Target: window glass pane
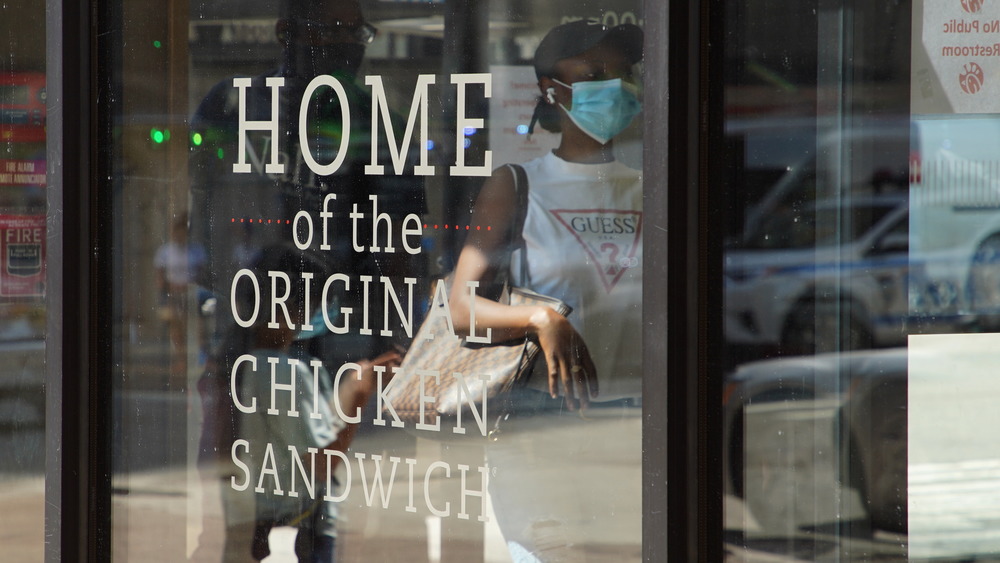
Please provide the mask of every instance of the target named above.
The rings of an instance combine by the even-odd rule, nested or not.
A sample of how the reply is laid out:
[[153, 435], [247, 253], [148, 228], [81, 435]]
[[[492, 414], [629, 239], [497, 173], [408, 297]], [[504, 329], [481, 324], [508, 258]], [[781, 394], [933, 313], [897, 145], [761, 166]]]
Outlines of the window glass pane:
[[[120, 85], [113, 151], [118, 295], [114, 421], [113, 549], [116, 560], [245, 560], [294, 561], [295, 554], [336, 552], [338, 560], [517, 561], [639, 560], [641, 548], [642, 215], [642, 14], [638, 0], [532, 3], [515, 1], [429, 2], [322, 0], [201, 1], [154, 6], [122, 2], [123, 40], [113, 82]], [[517, 382], [503, 377], [528, 365]]]
[[0, 57], [0, 452], [0, 526], [3, 530], [5, 556], [18, 560], [41, 560], [44, 548], [43, 520], [44, 510], [45, 331], [46, 199], [45, 12], [43, 4], [0, 5], [0, 39], [5, 56]]
[[[991, 491], [999, 484], [996, 470], [1000, 457], [982, 431], [993, 423], [993, 410], [985, 404], [1000, 392], [992, 375], [997, 326], [996, 242], [1000, 239], [996, 187], [1000, 176], [996, 149], [1000, 144], [1000, 122], [997, 104], [991, 98], [997, 87], [985, 74], [997, 72], [995, 45], [981, 47], [980, 40], [995, 37], [1000, 13], [996, 6], [968, 1], [945, 10], [931, 2], [913, 3], [913, 52], [911, 76], [911, 155], [910, 248], [911, 266], [910, 313], [927, 334], [910, 337], [907, 432], [898, 435], [908, 454], [908, 495], [906, 500], [910, 554], [922, 558], [980, 557], [1000, 550], [1000, 543], [989, 528], [997, 497], [975, 491]], [[898, 502], [898, 497], [877, 490], [880, 499]], [[889, 429], [899, 426], [898, 414], [886, 422]], [[893, 464], [893, 475], [901, 471], [900, 464]], [[959, 525], [959, 520], [970, 522], [972, 526]]]
[[829, 2], [743, 2], [726, 6], [725, 139], [730, 227], [724, 259], [726, 369], [724, 441], [727, 538], [745, 561], [772, 553], [804, 560], [975, 560], [992, 558], [1000, 547], [994, 532], [998, 457], [985, 429], [994, 426], [995, 372], [998, 219], [996, 154], [1000, 142], [993, 39], [1000, 11], [988, 3], [958, 1], [866, 4]]
[[[907, 517], [907, 374], [914, 351], [910, 333], [955, 330], [957, 325], [914, 315], [916, 278], [922, 263], [912, 246], [917, 237], [911, 169], [910, 68], [910, 4], [751, 2], [727, 4], [725, 90], [726, 198], [730, 205], [726, 248], [724, 298], [726, 357], [724, 424], [725, 523], [731, 551], [742, 561], [775, 555], [803, 560], [906, 560], [913, 520]], [[911, 448], [910, 479], [914, 468]]]

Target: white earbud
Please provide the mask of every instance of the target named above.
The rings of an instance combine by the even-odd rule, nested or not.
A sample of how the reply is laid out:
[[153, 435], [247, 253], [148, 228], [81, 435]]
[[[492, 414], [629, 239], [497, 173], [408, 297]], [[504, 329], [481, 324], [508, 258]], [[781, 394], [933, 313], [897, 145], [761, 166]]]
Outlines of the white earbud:
[[547, 97], [546, 96], [547, 101], [551, 104], [555, 104], [556, 103], [555, 94], [555, 90], [553, 87], [549, 87], [546, 91]]

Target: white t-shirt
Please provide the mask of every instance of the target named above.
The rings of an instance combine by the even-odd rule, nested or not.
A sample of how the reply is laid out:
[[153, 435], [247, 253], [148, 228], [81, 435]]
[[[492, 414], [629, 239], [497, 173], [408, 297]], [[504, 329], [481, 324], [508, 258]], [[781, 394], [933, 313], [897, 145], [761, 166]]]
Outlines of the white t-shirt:
[[206, 260], [205, 252], [198, 245], [181, 245], [173, 241], [169, 241], [158, 248], [154, 258], [154, 264], [156, 268], [163, 270], [167, 282], [173, 285], [186, 285], [195, 282], [198, 271], [203, 267]]
[[[620, 163], [584, 164], [568, 162], [550, 153], [523, 165], [529, 181], [528, 207], [523, 230], [529, 275], [526, 286], [540, 293], [561, 299], [574, 309], [568, 318], [585, 340], [596, 367], [600, 387], [598, 401], [641, 396], [642, 319], [641, 287], [642, 275], [642, 173]], [[519, 250], [511, 258], [512, 280], [516, 286], [521, 280]], [[529, 383], [530, 388], [547, 389], [546, 379], [535, 373]]]

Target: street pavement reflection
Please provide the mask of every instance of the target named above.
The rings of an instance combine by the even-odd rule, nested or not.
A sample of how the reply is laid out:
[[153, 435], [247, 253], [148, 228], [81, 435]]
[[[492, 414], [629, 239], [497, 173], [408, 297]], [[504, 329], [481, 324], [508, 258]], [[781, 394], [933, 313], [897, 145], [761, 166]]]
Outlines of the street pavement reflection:
[[995, 407], [1000, 388], [996, 365], [1000, 348], [1000, 334], [917, 335], [910, 338], [909, 401], [909, 526], [911, 555], [922, 558], [950, 558], [972, 560], [977, 556], [1000, 553], [1000, 445], [993, 433], [1000, 427], [1000, 410]]
[[[907, 491], [909, 535], [871, 527], [859, 488], [842, 483], [836, 417], [846, 398], [824, 393], [746, 404], [742, 414], [742, 490], [728, 490], [724, 500], [727, 561], [984, 561], [1000, 550], [1000, 449], [991, 432], [1000, 426], [1000, 409], [994, 408], [1000, 385], [992, 367], [1000, 339], [997, 334], [911, 336], [909, 349], [856, 352], [835, 361], [862, 371], [901, 353], [908, 367], [907, 416], [904, 420], [908, 479], [896, 483]], [[130, 473], [118, 473], [114, 481], [114, 546], [120, 560], [183, 561], [193, 552], [199, 537], [219, 537], [222, 526], [217, 491], [208, 490], [193, 465], [163, 464], [169, 456], [157, 453], [154, 435], [191, 433], [194, 421], [165, 414], [190, 412], [188, 400], [181, 394], [143, 392], [126, 401], [130, 426], [145, 429], [167, 420], [174, 427], [143, 435], [144, 443], [131, 443], [123, 450], [148, 457]], [[366, 507], [359, 486], [345, 507], [340, 548], [343, 562], [404, 558], [408, 561], [508, 561], [503, 540], [494, 526]], [[7, 451], [35, 452], [32, 471], [12, 466], [8, 456], [0, 473], [0, 543], [13, 560], [38, 560], [43, 548], [44, 481], [41, 476], [45, 433], [37, 426], [0, 429], [0, 445]], [[482, 453], [427, 440], [417, 440], [402, 431], [365, 433], [357, 445], [367, 451], [426, 460], [446, 459], [474, 464]], [[600, 559], [639, 560], [641, 545], [630, 539], [641, 526], [641, 514], [623, 514], [615, 530], [587, 530], [595, 542], [587, 548]], [[634, 479], [635, 467], [608, 459], [583, 478], [609, 480]], [[291, 561], [291, 529], [274, 530], [272, 562]], [[611, 434], [598, 418], [590, 423], [591, 439], [616, 444], [620, 427]], [[784, 365], [808, 366], [814, 376], [823, 373], [815, 358], [784, 361]], [[548, 434], [555, 445], [571, 438], [564, 429], [552, 428]], [[162, 523], [157, 527], [135, 525], [136, 518]], [[406, 486], [393, 489], [392, 496], [408, 495]], [[636, 409], [634, 424], [638, 433], [641, 409]], [[890, 372], [876, 370], [874, 381]], [[390, 505], [405, 506], [401, 498]], [[893, 433], [887, 427], [878, 436]]]

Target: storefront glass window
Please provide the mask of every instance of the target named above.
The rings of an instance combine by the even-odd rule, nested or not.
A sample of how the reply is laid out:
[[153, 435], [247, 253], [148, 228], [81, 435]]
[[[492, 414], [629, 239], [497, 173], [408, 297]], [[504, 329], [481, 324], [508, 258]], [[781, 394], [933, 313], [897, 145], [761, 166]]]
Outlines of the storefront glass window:
[[999, 547], [993, 531], [998, 458], [987, 429], [994, 427], [996, 321], [998, 214], [996, 153], [1000, 140], [994, 81], [999, 11], [988, 3], [958, 1], [910, 3], [746, 2], [726, 5], [725, 119], [729, 212], [724, 268], [726, 367], [724, 442], [727, 539], [746, 561], [775, 554], [803, 560], [977, 560], [994, 557]]
[[43, 518], [44, 509], [45, 331], [46, 181], [45, 17], [44, 5], [0, 5], [0, 38], [6, 55], [0, 58], [0, 451], [4, 452], [0, 457], [0, 525], [4, 530], [4, 549], [9, 557], [20, 560], [40, 560], [44, 549]]
[[[519, 561], [640, 560], [642, 543], [641, 450], [643, 19], [640, 1], [597, 2], [272, 0], [204, 0], [152, 6], [121, 2], [122, 40], [110, 81], [117, 87], [115, 137], [105, 140], [113, 161], [116, 272], [114, 357], [112, 549], [114, 560], [284, 561], [318, 555], [327, 560]], [[506, 353], [519, 379], [507, 379], [498, 352]]]
[[731, 41], [726, 50], [725, 139], [730, 208], [724, 263], [726, 365], [724, 405], [725, 526], [734, 550], [746, 560], [777, 554], [798, 559], [905, 560], [914, 538], [913, 513], [907, 516], [908, 476], [912, 496], [914, 458], [907, 459], [908, 365], [916, 355], [912, 333], [955, 330], [953, 315], [919, 316], [917, 287], [927, 287], [913, 244], [918, 240], [911, 168], [915, 127], [910, 117], [910, 4], [777, 3], [747, 2], [730, 5], [724, 21]]

